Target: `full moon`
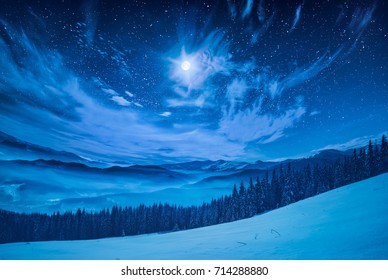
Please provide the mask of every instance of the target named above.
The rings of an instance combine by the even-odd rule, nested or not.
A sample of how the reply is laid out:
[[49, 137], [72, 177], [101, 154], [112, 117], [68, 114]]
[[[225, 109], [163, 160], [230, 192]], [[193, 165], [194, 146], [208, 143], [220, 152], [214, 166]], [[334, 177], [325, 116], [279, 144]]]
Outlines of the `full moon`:
[[187, 61], [183, 61], [181, 65], [182, 70], [187, 71], [189, 70], [191, 66], [190, 62], [186, 60]]

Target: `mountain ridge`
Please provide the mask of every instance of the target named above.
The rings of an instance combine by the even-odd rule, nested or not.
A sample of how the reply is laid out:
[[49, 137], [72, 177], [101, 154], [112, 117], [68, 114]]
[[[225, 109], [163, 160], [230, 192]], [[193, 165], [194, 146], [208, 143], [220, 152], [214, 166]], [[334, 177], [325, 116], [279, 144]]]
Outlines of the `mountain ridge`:
[[[6, 158], [6, 160], [16, 160], [23, 159], [31, 161], [40, 159], [45, 160], [52, 160], [70, 163], [80, 163], [92, 167], [108, 168], [117, 166], [118, 167], [141, 166], [144, 168], [162, 168], [170, 170], [202, 171], [217, 172], [228, 172], [258, 169], [262, 170], [271, 169], [282, 164], [291, 163], [303, 167], [306, 160], [316, 162], [324, 160], [330, 162], [346, 155], [351, 155], [352, 149], [343, 151], [331, 149], [321, 151], [309, 157], [303, 157], [295, 159], [287, 159], [280, 161], [268, 161], [256, 160], [255, 162], [216, 160], [199, 160], [176, 163], [168, 163], [155, 165], [139, 164], [132, 164], [126, 161], [122, 162], [118, 161], [114, 161], [110, 163], [104, 163], [91, 160], [70, 152], [64, 151], [60, 151], [47, 147], [37, 145], [20, 139], [0, 131], [0, 152], [2, 147], [13, 149], [10, 153], [17, 157], [11, 158]], [[29, 154], [31, 157], [23, 158], [17, 158], [18, 153]], [[4, 161], [4, 154], [6, 155], [7, 151], [2, 151]]]

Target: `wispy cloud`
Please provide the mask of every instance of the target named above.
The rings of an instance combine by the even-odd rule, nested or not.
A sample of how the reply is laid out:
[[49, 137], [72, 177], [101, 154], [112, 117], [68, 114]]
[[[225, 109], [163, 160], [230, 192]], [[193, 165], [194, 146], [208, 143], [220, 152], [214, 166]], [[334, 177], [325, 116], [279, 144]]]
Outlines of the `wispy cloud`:
[[133, 96], [134, 98], [134, 94], [128, 91], [125, 91], [125, 94], [132, 98]]
[[85, 23], [85, 36], [88, 47], [92, 45], [95, 37], [96, 29], [97, 31], [98, 15], [98, 11], [97, 7], [98, 3], [98, 0], [87, 0], [84, 5], [84, 10], [83, 8]]
[[266, 14], [265, 7], [265, 2], [264, 0], [260, 0], [257, 10], [257, 13], [259, 21], [262, 23], [265, 21]]
[[337, 17], [336, 22], [337, 24], [341, 22], [344, 18], [346, 14], [346, 10], [343, 5], [339, 5], [338, 7], [340, 10], [340, 11]]
[[108, 94], [113, 95], [118, 95], [118, 94], [115, 90], [108, 88], [101, 88], [102, 91]]
[[267, 21], [263, 20], [263, 25], [257, 29], [257, 30], [253, 32], [251, 39], [251, 43], [253, 44], [257, 43], [261, 36], [267, 32], [267, 31], [272, 24], [274, 17], [275, 13], [273, 13]]
[[377, 139], [380, 141], [381, 138], [383, 134], [387, 136], [388, 130], [384, 132], [377, 135], [368, 135], [360, 137], [357, 137], [342, 143], [332, 144], [323, 147], [319, 149], [313, 151], [312, 153], [320, 152], [321, 151], [331, 149], [340, 150], [342, 151], [357, 148], [368, 145], [369, 140]]
[[291, 25], [290, 32], [294, 30], [296, 26], [300, 19], [300, 16], [302, 5], [299, 5], [296, 10], [295, 15], [292, 26]]
[[220, 120], [218, 133], [225, 135], [228, 139], [242, 143], [248, 143], [253, 141], [264, 144], [272, 142], [284, 136], [285, 130], [292, 127], [305, 114], [306, 109], [299, 99], [294, 105], [283, 112], [276, 113], [262, 113], [262, 104], [261, 100], [255, 103], [252, 107], [244, 110], [240, 109], [232, 113], [231, 109], [224, 111], [224, 117]]
[[242, 18], [244, 18], [250, 15], [253, 7], [254, 0], [246, 0], [245, 8], [244, 9], [242, 13]]
[[374, 4], [366, 9], [358, 8], [356, 8], [351, 18], [351, 20], [349, 24], [349, 28], [353, 30], [357, 33], [361, 33], [370, 22], [371, 20], [376, 7], [376, 5]]
[[227, 0], [229, 12], [231, 17], [234, 18], [236, 17], [237, 13], [236, 5], [234, 4], [232, 0]]
[[350, 31], [350, 38], [354, 39], [349, 41], [350, 46], [344, 56], [346, 56], [352, 53], [356, 47], [360, 42], [360, 38], [371, 21], [372, 19], [373, 14], [376, 8], [376, 3], [374, 3], [374, 4], [367, 8], [368, 9], [356, 8], [351, 18], [351, 20], [348, 26], [348, 30]]
[[[257, 4], [256, 13], [256, 17], [254, 17], [253, 13], [255, 5], [255, 0], [246, 0], [241, 3], [242, 9], [238, 10], [236, 6], [232, 0], [228, 0], [228, 6], [230, 15], [233, 20], [239, 19], [239, 23], [244, 33], [250, 35], [250, 40], [252, 45], [256, 44], [259, 40], [267, 31], [271, 25], [274, 19], [275, 11], [269, 13], [272, 15], [267, 19], [266, 16], [267, 12], [267, 8], [265, 4], [265, 0], [261, 0]], [[239, 17], [236, 16], [239, 12]]]
[[206, 95], [202, 94], [196, 98], [176, 99], [172, 98], [167, 100], [167, 103], [169, 107], [199, 107], [201, 108], [205, 106], [206, 104]]
[[293, 72], [284, 77], [273, 78], [268, 84], [264, 86], [268, 91], [273, 98], [282, 94], [286, 90], [296, 86], [314, 77], [324, 69], [331, 65], [340, 54], [343, 48], [339, 48], [332, 54], [327, 53], [320, 57], [318, 60], [311, 64], [296, 68]]
[[321, 112], [317, 110], [314, 110], [310, 112], [310, 116], [314, 116], [320, 114]]
[[116, 103], [121, 106], [130, 106], [131, 104], [131, 102], [130, 102], [124, 98], [120, 96], [114, 96], [110, 99], [112, 100]]
[[66, 70], [63, 69], [63, 61], [61, 56], [57, 52], [47, 51], [47, 55], [42, 55], [41, 51], [37, 45], [33, 42], [25, 32], [21, 31], [17, 31], [9, 24], [2, 22], [7, 25], [7, 29], [9, 40], [7, 44], [1, 36], [0, 39], [0, 63], [3, 77], [0, 81], [0, 87], [4, 90], [2, 94], [14, 92], [18, 92], [17, 101], [27, 104], [32, 104], [37, 107], [45, 109], [58, 116], [68, 118], [77, 119], [76, 109], [81, 105], [74, 96], [68, 94], [61, 86], [64, 82], [62, 77], [67, 76]]
[[168, 111], [164, 112], [158, 115], [165, 117], [169, 117], [173, 114], [170, 112], [166, 112]]
[[232, 115], [236, 112], [235, 111], [239, 109], [244, 101], [244, 98], [246, 93], [248, 89], [248, 85], [244, 79], [234, 79], [227, 87], [227, 92], [226, 97], [229, 104], [228, 115]]

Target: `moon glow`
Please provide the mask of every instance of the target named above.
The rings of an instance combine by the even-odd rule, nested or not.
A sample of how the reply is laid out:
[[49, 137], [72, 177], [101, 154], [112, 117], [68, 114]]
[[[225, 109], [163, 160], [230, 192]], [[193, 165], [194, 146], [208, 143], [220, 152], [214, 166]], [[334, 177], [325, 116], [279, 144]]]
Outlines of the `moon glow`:
[[190, 62], [186, 60], [187, 61], [183, 61], [181, 65], [182, 70], [187, 71], [190, 69], [191, 65], [191, 64]]

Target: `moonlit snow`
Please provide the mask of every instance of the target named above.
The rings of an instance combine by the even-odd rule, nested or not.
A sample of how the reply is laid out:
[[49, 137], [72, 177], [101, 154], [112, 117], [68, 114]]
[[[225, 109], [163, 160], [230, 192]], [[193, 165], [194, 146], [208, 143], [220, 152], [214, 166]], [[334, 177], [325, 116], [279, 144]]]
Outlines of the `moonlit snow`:
[[388, 173], [331, 191], [252, 218], [230, 223], [191, 230], [168, 233], [83, 241], [56, 241], [6, 244], [0, 245], [0, 259], [388, 259], [388, 202]]

